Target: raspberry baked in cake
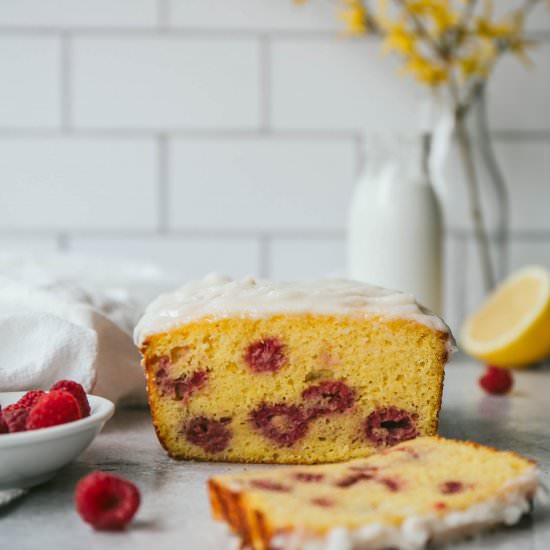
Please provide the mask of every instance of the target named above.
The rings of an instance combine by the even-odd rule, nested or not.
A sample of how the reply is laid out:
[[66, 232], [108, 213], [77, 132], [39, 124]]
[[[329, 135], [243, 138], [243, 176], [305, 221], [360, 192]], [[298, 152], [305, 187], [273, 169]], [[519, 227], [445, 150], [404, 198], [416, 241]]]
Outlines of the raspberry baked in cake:
[[329, 280], [289, 283], [250, 279], [235, 281], [218, 276], [211, 276], [159, 297], [147, 309], [135, 330], [136, 342], [142, 352], [152, 416], [159, 440], [173, 458], [227, 461], [286, 463], [316, 463], [338, 461], [363, 456], [418, 436], [436, 434], [445, 363], [452, 348], [452, 338], [444, 322], [417, 304], [409, 295], [347, 280]]
[[501, 523], [511, 525], [529, 511], [538, 483], [536, 465], [510, 452], [503, 452], [471, 443], [432, 437], [423, 437], [397, 445], [368, 458], [339, 464], [294, 467], [215, 477], [209, 481], [209, 492], [214, 518], [228, 523], [232, 531], [241, 538], [244, 547], [256, 550], [393, 549], [412, 550], [422, 548], [429, 542], [441, 543], [473, 534]]

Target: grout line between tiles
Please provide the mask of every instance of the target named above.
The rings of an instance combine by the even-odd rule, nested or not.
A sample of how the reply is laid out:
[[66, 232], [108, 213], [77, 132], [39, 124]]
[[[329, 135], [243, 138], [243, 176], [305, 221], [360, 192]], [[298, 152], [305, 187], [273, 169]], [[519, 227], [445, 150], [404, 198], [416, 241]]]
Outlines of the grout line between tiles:
[[[265, 137], [265, 131], [263, 127], [246, 129], [242, 128], [177, 128], [149, 127], [133, 128], [115, 127], [105, 128], [75, 127], [70, 120], [71, 124], [70, 132], [72, 137], [95, 138], [134, 138], [155, 137], [162, 134], [170, 138], [183, 139], [197, 139], [212, 140], [229, 138], [238, 139], [260, 138]], [[289, 129], [269, 127], [269, 137], [276, 139], [300, 139], [323, 140], [341, 139], [346, 140], [364, 140], [366, 135], [358, 130], [329, 128], [321, 129], [301, 128]], [[508, 130], [495, 130], [491, 133], [496, 142], [524, 143], [529, 142], [550, 142], [550, 130], [526, 130], [510, 129]], [[67, 129], [63, 128], [29, 127], [21, 128], [0, 126], [0, 137], [26, 138], [39, 137], [56, 137], [63, 136]], [[71, 78], [69, 73], [66, 85], [67, 89], [64, 93], [68, 95], [70, 101], [70, 91]], [[68, 108], [66, 117], [71, 118]], [[268, 121], [270, 113], [266, 113]], [[70, 66], [70, 53], [68, 53], [69, 62]]]
[[158, 165], [157, 182], [157, 200], [158, 232], [161, 234], [167, 234], [169, 225], [169, 213], [168, 202], [169, 198], [168, 179], [169, 152], [168, 147], [168, 139], [166, 135], [162, 134], [157, 137], [157, 161]]
[[[284, 228], [262, 228], [258, 227], [246, 228], [222, 227], [211, 228], [197, 227], [190, 227], [186, 228], [169, 228], [164, 235], [168, 238], [232, 239], [255, 238], [262, 235], [267, 236], [271, 239], [313, 239], [344, 239], [346, 235], [345, 229], [328, 229], [316, 228], [308, 229], [292, 227]], [[62, 233], [70, 237], [103, 238], [117, 237], [122, 238], [153, 238], [158, 237], [158, 227], [153, 229], [135, 228], [67, 228], [41, 226], [25, 229], [26, 228], [6, 227], [0, 229], [0, 237], [7, 238], [41, 237], [56, 236]], [[550, 240], [550, 229], [541, 229], [539, 230], [513, 230], [510, 234], [510, 241], [518, 243], [527, 242], [545, 242]], [[474, 236], [472, 231], [456, 228], [448, 228], [445, 232], [446, 237], [470, 241]]]
[[[252, 228], [248, 229], [224, 228], [205, 229], [196, 227], [183, 229], [171, 228], [162, 236], [167, 239], [174, 238], [221, 239], [255, 239], [262, 235], [268, 236], [269, 238], [286, 239], [343, 239], [345, 235], [345, 230], [303, 229], [290, 228], [278, 229]], [[85, 229], [36, 227], [31, 229], [4, 228], [0, 230], [0, 237], [6, 238], [39, 237], [56, 236], [62, 232], [74, 238], [95, 238], [99, 239], [120, 238], [155, 238], [159, 236], [158, 228], [152, 229], [131, 229], [127, 228], [111, 229], [89, 228]]]
[[72, 69], [72, 57], [71, 53], [72, 47], [72, 37], [65, 32], [61, 38], [60, 83], [60, 90], [61, 88], [60, 99], [61, 127], [64, 132], [71, 132], [72, 130]]
[[270, 41], [268, 36], [261, 36], [259, 43], [260, 50], [259, 55], [259, 70], [260, 108], [260, 127], [263, 132], [269, 132], [271, 125], [271, 82], [272, 78], [271, 73], [271, 64]]
[[157, 0], [157, 28], [163, 31], [169, 30], [171, 16], [170, 11], [170, 5], [168, 0]]
[[[57, 35], [67, 32], [85, 37], [110, 38], [155, 37], [164, 36], [182, 38], [202, 38], [239, 39], [257, 38], [263, 35], [267, 35], [274, 40], [287, 40], [302, 41], [329, 40], [334, 41], [342, 38], [342, 28], [330, 29], [271, 29], [267, 27], [247, 28], [196, 27], [171, 25], [170, 20], [169, 7], [165, 0], [161, 0], [156, 15], [156, 20], [151, 22], [151, 25], [137, 26], [70, 26], [52, 25], [46, 26], [0, 25], [0, 35], [11, 36], [15, 35], [28, 36], [48, 36]], [[525, 33], [527, 37], [541, 43], [550, 42], [550, 30], [536, 30]], [[375, 36], [363, 36], [354, 40], [358, 41], [379, 42], [379, 38]]]
[[68, 234], [64, 232], [59, 232], [56, 237], [56, 241], [57, 247], [59, 252], [65, 252], [69, 251], [70, 247], [69, 241], [70, 239]]
[[259, 251], [259, 276], [265, 278], [269, 278], [271, 271], [271, 237], [267, 234], [261, 234], [259, 238], [259, 242], [260, 246]]
[[355, 178], [357, 181], [362, 172], [364, 166], [365, 160], [365, 138], [363, 134], [359, 133], [354, 137], [355, 147], [356, 162], [355, 169]]

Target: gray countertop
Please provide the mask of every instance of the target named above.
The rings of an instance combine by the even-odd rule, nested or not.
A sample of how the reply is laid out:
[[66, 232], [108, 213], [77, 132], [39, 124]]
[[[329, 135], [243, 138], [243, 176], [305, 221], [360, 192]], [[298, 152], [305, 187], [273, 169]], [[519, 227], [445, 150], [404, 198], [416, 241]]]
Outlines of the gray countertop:
[[[177, 462], [167, 457], [157, 441], [147, 411], [126, 410], [118, 412], [86, 452], [51, 481], [37, 488], [0, 510], [0, 548], [8, 550], [101, 550], [105, 549], [130, 550], [216, 550], [230, 547], [223, 527], [211, 521], [204, 481], [213, 474], [259, 467], [237, 465]], [[543, 367], [517, 373], [515, 389], [509, 397], [489, 397], [476, 386], [481, 367], [458, 360], [447, 367], [440, 431], [445, 436], [476, 441], [523, 454], [539, 462], [544, 482], [549, 486], [550, 450], [550, 369]], [[73, 492], [79, 478], [94, 469], [115, 472], [136, 482], [142, 491], [142, 506], [130, 530], [122, 533], [95, 533], [78, 518], [73, 505]], [[493, 548], [500, 550], [533, 549], [546, 550], [550, 548], [550, 512], [540, 507], [517, 527], [504, 529], [476, 540], [461, 543], [452, 547], [463, 549]]]

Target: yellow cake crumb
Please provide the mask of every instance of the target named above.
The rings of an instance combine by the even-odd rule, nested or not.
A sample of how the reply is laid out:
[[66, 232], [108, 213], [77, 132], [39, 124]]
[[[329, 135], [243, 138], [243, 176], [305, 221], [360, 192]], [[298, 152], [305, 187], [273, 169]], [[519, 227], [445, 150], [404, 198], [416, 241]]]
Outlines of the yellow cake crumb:
[[236, 317], [223, 319], [203, 318], [146, 338], [141, 347], [146, 374], [150, 405], [158, 438], [173, 458], [226, 461], [282, 463], [311, 463], [334, 462], [364, 456], [405, 439], [436, 434], [449, 335], [409, 319], [369, 316], [306, 314], [269, 315], [258, 319]]

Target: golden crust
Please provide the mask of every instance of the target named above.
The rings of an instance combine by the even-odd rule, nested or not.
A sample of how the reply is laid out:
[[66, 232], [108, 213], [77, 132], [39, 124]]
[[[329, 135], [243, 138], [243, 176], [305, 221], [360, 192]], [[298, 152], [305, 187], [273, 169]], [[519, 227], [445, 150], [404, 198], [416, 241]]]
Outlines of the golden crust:
[[208, 482], [208, 491], [214, 518], [219, 521], [224, 521], [233, 533], [239, 537], [243, 548], [251, 547], [255, 550], [271, 550], [271, 542], [275, 533], [263, 513], [250, 507], [246, 500], [246, 495], [241, 492], [235, 492], [230, 490], [222, 484], [211, 478]]

